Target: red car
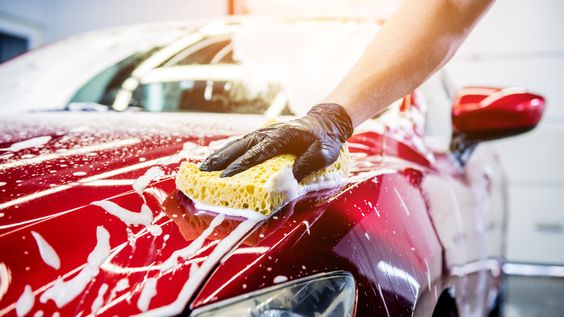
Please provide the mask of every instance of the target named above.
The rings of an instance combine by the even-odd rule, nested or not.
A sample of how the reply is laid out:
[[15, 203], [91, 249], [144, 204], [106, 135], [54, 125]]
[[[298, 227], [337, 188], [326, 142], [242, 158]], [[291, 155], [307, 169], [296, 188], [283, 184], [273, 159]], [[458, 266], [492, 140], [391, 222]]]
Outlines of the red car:
[[[445, 85], [421, 89], [395, 103], [385, 114], [362, 125], [348, 141], [352, 159], [351, 175], [342, 186], [301, 196], [268, 218], [239, 218], [196, 209], [191, 201], [175, 188], [175, 174], [181, 160], [199, 161], [225, 138], [259, 128], [270, 116], [285, 119], [302, 111], [291, 105], [310, 97], [291, 95], [294, 82], [279, 74], [283, 60], [253, 62], [291, 33], [291, 39], [348, 38], [377, 31], [377, 26], [360, 21], [271, 21], [261, 31], [272, 30], [278, 35], [264, 37], [246, 32], [244, 19], [207, 23], [142, 26], [105, 31], [74, 38], [32, 52], [0, 67], [2, 112], [0, 126], [0, 315], [127, 316], [131, 315], [164, 316], [484, 316], [494, 313], [500, 289], [504, 231], [505, 183], [496, 154], [478, 142], [514, 135], [534, 128], [543, 114], [544, 98], [518, 89], [468, 88], [460, 90], [452, 99], [447, 148], [430, 135], [433, 112], [443, 108], [432, 95], [447, 95]], [[263, 75], [276, 69], [277, 84], [266, 83]], [[242, 45], [250, 40], [264, 45]], [[287, 66], [300, 62], [290, 59]]]

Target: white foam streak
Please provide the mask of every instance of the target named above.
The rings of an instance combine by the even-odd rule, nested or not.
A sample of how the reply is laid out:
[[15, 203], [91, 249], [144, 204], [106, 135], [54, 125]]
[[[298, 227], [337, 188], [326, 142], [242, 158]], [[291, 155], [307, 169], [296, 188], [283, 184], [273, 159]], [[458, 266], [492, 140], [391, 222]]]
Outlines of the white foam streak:
[[218, 214], [212, 221], [208, 227], [193, 241], [185, 248], [174, 251], [172, 255], [166, 260], [161, 264], [161, 271], [166, 271], [171, 269], [175, 267], [178, 262], [178, 258], [186, 259], [194, 255], [197, 251], [201, 249], [204, 243], [207, 238], [213, 231], [216, 227], [222, 223], [225, 217], [223, 214]]
[[124, 208], [111, 201], [106, 200], [102, 201], [95, 201], [90, 204], [103, 208], [108, 213], [117, 217], [128, 226], [137, 225], [144, 225], [150, 233], [154, 236], [158, 236], [162, 233], [162, 229], [157, 225], [151, 225], [153, 218], [153, 213], [146, 204], [142, 205], [140, 212], [134, 212]]
[[42, 137], [38, 137], [32, 138], [27, 140], [14, 143], [9, 147], [7, 148], [0, 148], [0, 151], [9, 151], [13, 152], [18, 151], [25, 149], [39, 147], [41, 147], [51, 140], [52, 136], [40, 136]]
[[[4, 263], [0, 262], [0, 301], [6, 293], [11, 282], [12, 277], [11, 274], [10, 270], [8, 268]], [[2, 311], [0, 311], [0, 316], [2, 313]]]
[[50, 244], [46, 242], [44, 238], [38, 233], [33, 230], [31, 233], [36, 241], [41, 257], [46, 264], [57, 270], [60, 268], [60, 259], [57, 253]]
[[121, 140], [100, 144], [82, 147], [75, 149], [68, 150], [64, 152], [60, 152], [40, 155], [32, 158], [16, 160], [10, 163], [0, 164], [0, 170], [5, 169], [22, 166], [41, 163], [41, 162], [58, 159], [69, 156], [76, 155], [86, 154], [94, 152], [101, 151], [109, 149], [122, 147], [138, 143], [139, 143], [141, 139], [133, 138], [131, 139]]
[[61, 308], [73, 300], [84, 291], [89, 282], [98, 275], [100, 266], [110, 255], [109, 233], [103, 226], [98, 226], [96, 231], [97, 243], [95, 247], [88, 257], [86, 266], [73, 278], [65, 282], [61, 279], [58, 279], [53, 286], [45, 291], [40, 298], [41, 303], [45, 303], [49, 300], [53, 300], [58, 307]]
[[151, 181], [160, 177], [164, 175], [165, 174], [163, 170], [159, 167], [157, 166], [153, 166], [145, 172], [145, 174], [140, 177], [134, 182], [132, 186], [135, 191], [139, 194], [141, 194]]
[[30, 285], [26, 285], [23, 292], [18, 299], [15, 306], [17, 316], [23, 316], [30, 312], [33, 307], [35, 300], [35, 298]]
[[213, 251], [208, 256], [201, 265], [191, 273], [188, 279], [183, 286], [176, 300], [170, 304], [142, 313], [136, 316], [165, 316], [176, 315], [182, 312], [188, 301], [197, 289], [197, 288], [206, 277], [209, 272], [228, 251], [242, 239], [249, 230], [253, 228], [257, 221], [249, 219], [239, 224], [230, 234], [220, 241]]
[[137, 303], [137, 307], [142, 311], [147, 311], [149, 307], [151, 299], [156, 295], [156, 286], [157, 280], [154, 278], [148, 278], [146, 281], [144, 286], [142, 290]]
[[202, 203], [196, 200], [192, 199], [195, 207], [200, 210], [205, 210], [214, 212], [219, 214], [223, 214], [229, 216], [242, 217], [242, 218], [258, 220], [262, 220], [266, 219], [266, 216], [253, 210], [247, 209], [242, 209], [210, 205]]
[[98, 291], [98, 294], [96, 298], [93, 302], [91, 306], [91, 312], [94, 314], [96, 314], [98, 310], [99, 310], [103, 303], [103, 299], [105, 294], [108, 289], [108, 284], [104, 283], [105, 284], [102, 284]]
[[287, 277], [282, 275], [280, 275], [276, 276], [273, 280], [273, 284], [274, 283], [276, 284], [285, 282], [289, 279]]
[[306, 226], [306, 230], [309, 236], [310, 234], [310, 225], [308, 221], [303, 221], [304, 225]]

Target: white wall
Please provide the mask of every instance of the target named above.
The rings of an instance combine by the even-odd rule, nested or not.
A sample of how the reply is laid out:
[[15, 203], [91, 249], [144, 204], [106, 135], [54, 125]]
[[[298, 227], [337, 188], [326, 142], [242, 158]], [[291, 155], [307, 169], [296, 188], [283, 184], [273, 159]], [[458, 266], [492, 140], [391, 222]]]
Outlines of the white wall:
[[21, 36], [28, 38], [31, 49], [44, 43], [46, 30], [49, 24], [49, 6], [47, 1], [43, 0], [28, 0], [24, 1], [12, 0], [0, 0], [0, 31], [15, 35]]
[[50, 0], [53, 20], [48, 35], [48, 40], [55, 40], [69, 35], [98, 29], [130, 24], [200, 18], [227, 15], [227, 0], [207, 0], [203, 1], [195, 0], [95, 0]]
[[31, 48], [71, 35], [99, 29], [131, 24], [222, 16], [227, 13], [227, 0], [161, 0], [157, 1], [151, 0], [47, 0], [0, 0], [0, 29], [15, 34], [20, 34], [31, 38]]
[[539, 127], [526, 135], [494, 142], [504, 164], [509, 178], [510, 210], [507, 257], [514, 261], [564, 264], [564, 167], [564, 72], [564, 0], [498, 0], [489, 13], [477, 27], [454, 59], [447, 67], [459, 85], [521, 86], [544, 96], [547, 101], [547, 110]]

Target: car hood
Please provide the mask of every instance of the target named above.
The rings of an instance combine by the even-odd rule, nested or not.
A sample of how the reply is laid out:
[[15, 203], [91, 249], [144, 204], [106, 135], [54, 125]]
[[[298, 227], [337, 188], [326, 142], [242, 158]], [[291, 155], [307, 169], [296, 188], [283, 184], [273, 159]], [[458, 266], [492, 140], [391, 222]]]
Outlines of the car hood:
[[[170, 315], [182, 312], [220, 261], [245, 238], [245, 247], [252, 251], [253, 244], [268, 235], [280, 222], [227, 217], [195, 209], [190, 201], [176, 190], [174, 180], [180, 160], [199, 160], [209, 153], [209, 143], [229, 135], [244, 133], [263, 125], [266, 120], [263, 116], [192, 114], [167, 114], [135, 113], [128, 115], [112, 113], [38, 113], [0, 118], [0, 277], [0, 316], [31, 303], [34, 311], [60, 312], [66, 315], [85, 315], [93, 313], [108, 315], [127, 315], [144, 312], [157, 315]], [[363, 164], [353, 164], [354, 173], [372, 170], [378, 163], [370, 164], [369, 154], [380, 153], [376, 138], [361, 137]], [[315, 206], [327, 205], [342, 192], [338, 189], [323, 194]], [[304, 203], [298, 208], [307, 211], [313, 205]], [[281, 212], [295, 211], [295, 203]]]
[[[238, 221], [242, 226], [229, 227], [216, 221], [217, 230], [228, 231], [224, 242], [201, 234], [193, 235], [194, 230], [180, 231], [171, 217], [164, 212], [163, 203], [175, 189], [174, 178], [179, 162], [185, 158], [197, 159], [208, 153], [207, 143], [227, 135], [241, 133], [262, 125], [265, 120], [263, 116], [240, 116], [241, 120], [233, 120], [233, 116], [214, 115], [137, 113], [129, 115], [113, 113], [73, 113], [59, 112], [6, 116], [0, 119], [0, 253], [0, 315], [14, 310], [18, 299], [35, 299], [34, 310], [59, 311], [68, 315], [89, 313], [96, 308], [100, 313], [129, 314], [137, 309], [146, 311], [150, 300], [151, 308], [173, 303], [183, 308], [190, 295], [226, 251], [253, 227], [253, 222]], [[148, 295], [158, 279], [157, 290], [168, 289], [156, 296]], [[106, 304], [97, 307], [91, 305], [98, 298]], [[178, 264], [184, 261], [197, 261], [195, 266]], [[32, 291], [22, 297], [27, 286]], [[168, 259], [167, 269], [160, 267]]]

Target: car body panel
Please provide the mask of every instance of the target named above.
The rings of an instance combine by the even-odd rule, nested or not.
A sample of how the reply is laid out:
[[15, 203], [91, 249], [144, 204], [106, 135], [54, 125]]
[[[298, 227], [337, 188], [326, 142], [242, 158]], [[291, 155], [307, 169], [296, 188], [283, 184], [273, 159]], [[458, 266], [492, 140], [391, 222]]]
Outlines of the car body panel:
[[[103, 315], [127, 315], [137, 312], [143, 307], [167, 315], [181, 311], [191, 302], [191, 309], [273, 285], [275, 276], [285, 276], [290, 280], [321, 272], [346, 269], [354, 274], [359, 287], [357, 312], [361, 315], [372, 314], [411, 315], [419, 307], [432, 307], [445, 286], [445, 275], [451, 264], [442, 258], [445, 251], [469, 255], [470, 236], [452, 238], [458, 243], [449, 250], [448, 235], [433, 228], [453, 226], [453, 217], [435, 216], [424, 183], [433, 177], [442, 181], [447, 175], [451, 183], [431, 186], [458, 186], [468, 191], [471, 186], [463, 170], [457, 169], [449, 158], [420, 151], [394, 132], [405, 127], [386, 128], [383, 134], [372, 131], [358, 133], [348, 141], [352, 157], [352, 176], [347, 184], [335, 189], [309, 194], [287, 205], [274, 216], [254, 227], [257, 222], [227, 217], [211, 232], [194, 253], [174, 269], [160, 270], [163, 264], [175, 251], [186, 247], [202, 236], [217, 215], [194, 209], [190, 201], [176, 191], [174, 181], [175, 172], [181, 158], [200, 160], [206, 144], [224, 135], [239, 134], [264, 124], [265, 118], [258, 116], [243, 116], [233, 121], [233, 115], [151, 114], [135, 113], [125, 117], [118, 114], [29, 114], [2, 120], [3, 148], [8, 148], [18, 142], [44, 136], [51, 137], [45, 145], [5, 153], [1, 167], [2, 213], [0, 228], [1, 262], [11, 276], [6, 285], [7, 291], [0, 300], [0, 313], [12, 313], [26, 285], [30, 285], [35, 297], [34, 311], [60, 312], [66, 315], [89, 315], [98, 296], [103, 300], [96, 312]], [[58, 308], [52, 300], [42, 303], [41, 296], [59, 280], [73, 281], [87, 265], [87, 258], [96, 245], [96, 229], [100, 225], [109, 232], [111, 251], [95, 276], [69, 303]], [[118, 218], [91, 202], [109, 200], [130, 211], [138, 212], [144, 203], [153, 211], [154, 223], [162, 228], [162, 234], [153, 237], [144, 226], [128, 226]], [[62, 266], [57, 270], [45, 265], [31, 231], [39, 233], [59, 255]], [[139, 195], [130, 186], [155, 164], [166, 174], [152, 183]], [[149, 300], [139, 300], [144, 289], [154, 279], [157, 290]], [[458, 265], [487, 258], [480, 253], [475, 257], [458, 257]], [[483, 287], [490, 287], [494, 284], [489, 276]], [[471, 200], [467, 210], [462, 212], [473, 213]], [[101, 287], [108, 290], [99, 295]], [[126, 277], [128, 286], [122, 289]]]

